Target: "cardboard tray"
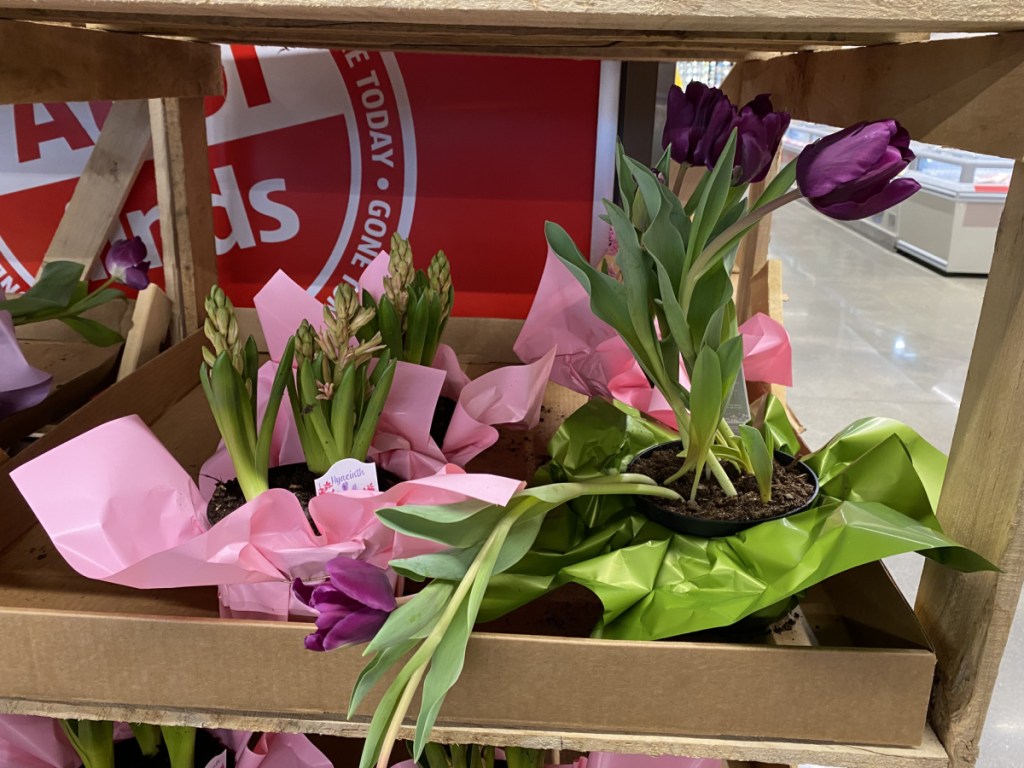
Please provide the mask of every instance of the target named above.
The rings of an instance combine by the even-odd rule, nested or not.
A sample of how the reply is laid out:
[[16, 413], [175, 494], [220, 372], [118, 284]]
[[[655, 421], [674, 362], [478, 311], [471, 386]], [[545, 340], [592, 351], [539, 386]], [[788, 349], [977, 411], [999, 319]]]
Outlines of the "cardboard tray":
[[[833, 578], [812, 591], [801, 606], [807, 620], [805, 645], [777, 646], [764, 636], [743, 641], [629, 642], [486, 632], [477, 632], [470, 642], [464, 672], [441, 711], [438, 726], [542, 732], [781, 739], [852, 744], [915, 746], [922, 742], [935, 658], [913, 614], [881, 566], [876, 564]], [[319, 655], [303, 650], [304, 625], [219, 619], [215, 589], [136, 591], [86, 579], [73, 573], [54, 550], [5, 472], [0, 481], [0, 706], [31, 713], [105, 717], [131, 710], [180, 712], [182, 722], [215, 724], [243, 714], [264, 728], [359, 735], [376, 701], [368, 701], [352, 723], [343, 719], [348, 695], [364, 660], [358, 647]], [[9, 463], [6, 470], [96, 425], [129, 413], [138, 413], [193, 474], [216, 446], [217, 434], [197, 379], [202, 339], [192, 336], [105, 392]], [[526, 477], [559, 417], [578, 397], [553, 388], [545, 422], [537, 433], [519, 433], [512, 452], [493, 448], [479, 464]], [[515, 322], [476, 320], [452, 324], [452, 338], [473, 366], [485, 367], [509, 357]]]
[[[0, 420], [0, 449], [8, 448], [44, 426], [56, 423], [82, 405], [92, 396], [115, 380], [118, 362], [123, 346], [119, 344], [108, 347], [97, 347], [84, 340], [60, 321], [51, 320], [17, 327], [17, 335], [20, 346], [29, 364], [53, 375], [54, 381], [52, 390], [45, 400], [31, 408], [20, 411]], [[86, 317], [97, 320], [125, 335], [130, 327], [134, 301], [113, 301], [86, 313]]]

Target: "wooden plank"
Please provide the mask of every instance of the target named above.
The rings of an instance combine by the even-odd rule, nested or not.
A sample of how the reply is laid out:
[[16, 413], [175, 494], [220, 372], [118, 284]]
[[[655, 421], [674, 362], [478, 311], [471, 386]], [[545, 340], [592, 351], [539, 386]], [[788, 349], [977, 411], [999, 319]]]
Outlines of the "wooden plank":
[[217, 272], [206, 129], [202, 98], [176, 100], [154, 100], [150, 102], [157, 190], [160, 218], [166, 291], [173, 304], [171, 330], [172, 342], [177, 342], [201, 325], [204, 315], [203, 300], [216, 280]]
[[[755, 300], [752, 295], [753, 279], [767, 264], [770, 238], [771, 216], [770, 214], [760, 220], [756, 226], [745, 236], [738, 249], [736, 264], [739, 272], [736, 297], [737, 320], [742, 323], [761, 308], [754, 310], [754, 304], [768, 306], [768, 282], [763, 283], [763, 294]], [[779, 170], [780, 155], [776, 154], [765, 180], [750, 185], [747, 198], [756, 201]], [[745, 96], [737, 101], [742, 104], [747, 100]]]
[[[502, 746], [514, 744], [526, 747], [586, 752], [596, 750], [632, 754], [666, 754], [741, 760], [751, 759], [782, 765], [811, 763], [849, 768], [947, 768], [946, 753], [932, 732], [927, 730], [922, 746], [914, 748], [869, 747], [795, 742], [645, 736], [599, 733], [588, 733], [439, 726], [432, 731], [431, 740], [445, 743], [469, 743]], [[83, 706], [19, 699], [0, 699], [0, 712], [65, 718], [83, 717], [158, 724], [175, 724], [254, 731], [299, 732], [359, 738], [365, 735], [367, 724], [314, 718], [267, 718], [240, 712], [159, 709], [128, 706]], [[414, 728], [407, 725], [400, 730], [399, 738], [413, 738]]]
[[420, 50], [602, 58], [642, 60], [688, 58], [737, 59], [758, 51], [794, 51], [826, 46], [874, 44], [922, 39], [918, 34], [808, 32], [804, 33], [702, 32], [671, 30], [575, 29], [450, 25], [321, 22], [313, 24], [304, 21], [256, 18], [178, 17], [171, 19], [152, 15], [67, 13], [61, 20], [88, 24], [96, 28], [173, 36], [212, 41], [229, 40], [257, 44], [393, 50]]
[[893, 117], [903, 123], [916, 140], [1008, 157], [1019, 157], [1024, 143], [1024, 101], [1019, 97], [1024, 88], [1024, 31], [1000, 35], [783, 56], [763, 61], [744, 61], [729, 78], [743, 82], [743, 94], [770, 92], [777, 107], [788, 111], [796, 118], [842, 127], [860, 120]]
[[30, 103], [93, 100], [121, 100], [154, 97], [191, 97], [223, 93], [219, 51], [215, 47], [203, 44], [28, 22], [0, 20], [0, 103]]
[[874, 0], [723, 0], [714, 3], [698, 0], [551, 0], [542, 4], [532, 0], [348, 0], [262, 0], [257, 4], [246, 0], [48, 0], [44, 5], [35, 0], [2, 0], [5, 15], [16, 16], [34, 8], [39, 17], [58, 18], [70, 11], [95, 15], [106, 13], [139, 13], [159, 15], [300, 20], [310, 25], [325, 22], [406, 23], [450, 24], [454, 22], [502, 26], [691, 30], [695, 31], [862, 32], [996, 31], [1024, 27], [1024, 7], [1006, 0], [974, 0], [970, 3], [947, 0], [898, 4]]
[[975, 764], [984, 721], [1024, 579], [1024, 442], [1019, 438], [1024, 427], [1024, 381], [1019, 374], [1024, 362], [1024, 201], [1024, 161], [1017, 160], [999, 230], [938, 512], [939, 519], [950, 536], [996, 563], [1003, 572], [968, 575], [939, 567], [927, 560], [915, 607], [936, 648], [940, 670], [931, 715], [937, 731], [949, 750], [953, 768], [967, 768]]
[[115, 101], [112, 107], [43, 260], [43, 264], [58, 260], [73, 261], [84, 265], [86, 276], [107, 242], [109, 232], [122, 208], [138, 174], [150, 145], [149, 114], [146, 100]]
[[163, 342], [167, 338], [170, 322], [172, 305], [166, 294], [156, 284], [152, 284], [138, 294], [132, 317], [132, 329], [126, 336], [118, 373], [117, 380], [121, 380], [157, 355]]

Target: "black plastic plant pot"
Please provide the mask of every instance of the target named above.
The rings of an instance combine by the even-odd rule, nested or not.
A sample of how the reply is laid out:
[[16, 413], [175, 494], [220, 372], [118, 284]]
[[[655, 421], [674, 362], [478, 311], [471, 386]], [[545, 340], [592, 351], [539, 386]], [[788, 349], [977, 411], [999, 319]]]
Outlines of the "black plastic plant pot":
[[[814, 471], [803, 462], [783, 452], [774, 451], [775, 460], [781, 465], [787, 467], [795, 462], [797, 467], [812, 483], [813, 489], [809, 496], [797, 506], [772, 516], [753, 519], [725, 520], [697, 517], [659, 503], [659, 498], [638, 495], [634, 497], [637, 510], [651, 520], [677, 533], [706, 538], [715, 538], [729, 536], [759, 524], [784, 518], [806, 510], [812, 506], [819, 493], [818, 479]], [[636, 472], [635, 465], [641, 458], [660, 451], [669, 450], [676, 454], [682, 451], [682, 441], [673, 441], [653, 446], [638, 454], [629, 464], [627, 472]]]

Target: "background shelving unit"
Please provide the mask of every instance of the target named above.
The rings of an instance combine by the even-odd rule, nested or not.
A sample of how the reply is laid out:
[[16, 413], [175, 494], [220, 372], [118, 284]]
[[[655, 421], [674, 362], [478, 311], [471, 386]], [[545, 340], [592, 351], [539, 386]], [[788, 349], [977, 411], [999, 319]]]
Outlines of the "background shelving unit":
[[[915, 609], [937, 648], [939, 670], [925, 742], [916, 749], [896, 749], [799, 743], [525, 731], [495, 732], [466, 727], [438, 729], [439, 739], [585, 749], [680, 753], [775, 765], [809, 762], [867, 768], [965, 768], [974, 764], [984, 719], [1024, 576], [1024, 440], [1024, 383], [1024, 103], [1024, 20], [1024, 8], [1008, 0], [935, 0], [901, 4], [862, 0], [798, 0], [767, 4], [750, 0], [631, 0], [335, 0], [195, 1], [181, 0], [0, 0], [0, 55], [0, 101], [162, 97], [150, 103], [169, 290], [177, 305], [176, 336], [198, 327], [203, 296], [216, 274], [200, 96], [220, 87], [213, 47], [152, 37], [163, 36], [202, 41], [619, 59], [731, 59], [739, 62], [723, 86], [740, 102], [766, 90], [796, 118], [834, 125], [887, 116], [898, 118], [918, 140], [1018, 159], [1000, 227], [938, 516], [951, 536], [1001, 566], [1002, 573], [965, 575], [927, 564]], [[0, 709], [25, 713], [324, 732], [359, 736], [366, 725], [306, 718], [285, 720], [266, 713], [213, 713], [67, 704], [9, 698], [0, 699]], [[779, 275], [767, 260], [767, 222], [740, 255], [741, 312], [765, 300]], [[998, 32], [993, 36], [925, 42], [929, 32]], [[124, 111], [141, 127], [145, 110]], [[73, 204], [67, 216], [86, 216]], [[117, 207], [111, 197], [104, 216]]]

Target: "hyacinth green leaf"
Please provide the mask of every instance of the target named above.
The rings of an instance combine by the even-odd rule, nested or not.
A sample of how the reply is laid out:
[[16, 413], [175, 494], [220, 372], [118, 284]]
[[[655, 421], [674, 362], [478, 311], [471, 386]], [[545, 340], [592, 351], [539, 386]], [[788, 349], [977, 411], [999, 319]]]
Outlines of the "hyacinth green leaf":
[[403, 345], [402, 324], [392, 303], [386, 296], [382, 296], [377, 309], [377, 318], [383, 343], [388, 349], [394, 359], [403, 359]]
[[274, 426], [288, 380], [292, 378], [292, 362], [294, 355], [295, 339], [293, 335], [287, 342], [273, 380], [264, 415], [260, 425], [255, 450], [255, 463], [257, 472], [261, 475], [265, 475], [268, 470], [270, 453]]
[[[353, 437], [352, 448], [353, 457], [361, 461], [365, 460], [377, 428], [378, 422], [393, 384], [397, 363], [390, 359], [384, 366], [381, 377], [376, 383], [363, 411], [361, 420]], [[360, 382], [365, 381], [365, 376], [358, 376]], [[377, 363], [379, 368], [383, 363], [383, 359]]]
[[739, 431], [744, 450], [748, 458], [756, 480], [762, 501], [767, 502], [771, 500], [771, 487], [773, 471], [773, 461], [770, 449], [766, 444], [764, 436], [756, 429], [748, 425], [739, 425]]
[[407, 332], [405, 355], [403, 359], [408, 362], [419, 364], [426, 364], [421, 361], [428, 331], [428, 322], [429, 304], [422, 295], [414, 300], [410, 300], [408, 311]]

